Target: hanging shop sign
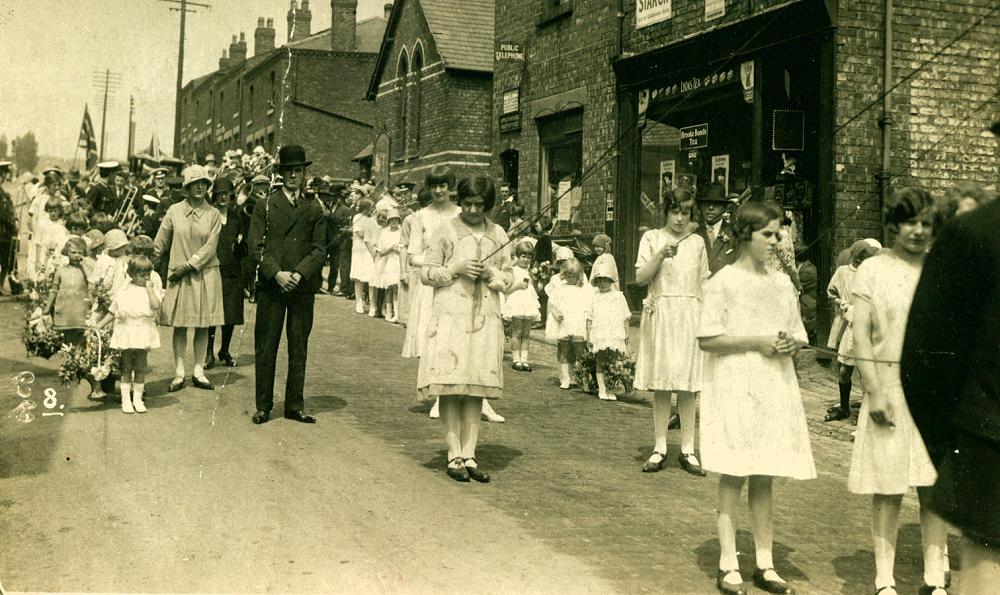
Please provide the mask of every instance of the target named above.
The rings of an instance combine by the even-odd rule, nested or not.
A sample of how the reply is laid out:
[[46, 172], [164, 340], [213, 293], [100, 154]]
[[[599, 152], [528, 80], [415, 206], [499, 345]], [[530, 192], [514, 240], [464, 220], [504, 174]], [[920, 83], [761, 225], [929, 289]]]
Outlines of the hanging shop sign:
[[672, 0], [637, 0], [636, 5], [636, 28], [640, 29], [647, 26], [670, 19], [672, 16]]
[[389, 169], [390, 140], [388, 134], [380, 134], [376, 139], [373, 147], [372, 176], [377, 184], [383, 184], [385, 188], [389, 186], [390, 167]]
[[705, 0], [705, 20], [708, 21], [719, 18], [725, 15], [725, 0]]
[[704, 148], [708, 148], [708, 123], [680, 128], [680, 150], [686, 150]]
[[524, 57], [523, 45], [518, 43], [503, 42], [497, 41], [495, 48], [495, 61], [512, 61], [523, 62], [525, 58]]
[[502, 133], [515, 132], [521, 129], [520, 93], [518, 88], [505, 91], [502, 95], [501, 100], [501, 111], [499, 119], [499, 131]]
[[754, 78], [755, 72], [754, 61], [750, 60], [741, 64], [740, 69], [740, 78], [743, 90], [744, 98], [745, 102], [749, 103], [753, 103], [754, 89]]

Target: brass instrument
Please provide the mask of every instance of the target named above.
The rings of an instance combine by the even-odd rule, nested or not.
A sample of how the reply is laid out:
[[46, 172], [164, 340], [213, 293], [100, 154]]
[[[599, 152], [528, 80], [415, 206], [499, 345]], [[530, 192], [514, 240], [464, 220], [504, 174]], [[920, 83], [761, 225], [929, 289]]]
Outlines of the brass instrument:
[[140, 222], [137, 213], [133, 206], [134, 201], [140, 190], [138, 186], [133, 184], [126, 188], [125, 197], [120, 205], [113, 218], [114, 220], [125, 232], [127, 236], [131, 236], [135, 228]]

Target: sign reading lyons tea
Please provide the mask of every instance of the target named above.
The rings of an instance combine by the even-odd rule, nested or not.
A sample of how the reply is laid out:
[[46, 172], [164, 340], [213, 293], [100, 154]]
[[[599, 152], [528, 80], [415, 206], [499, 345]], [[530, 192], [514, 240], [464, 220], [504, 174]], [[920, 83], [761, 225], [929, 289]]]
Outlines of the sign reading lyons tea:
[[672, 0], [637, 0], [636, 5], [636, 28], [639, 29], [655, 23], [667, 20], [672, 17]]

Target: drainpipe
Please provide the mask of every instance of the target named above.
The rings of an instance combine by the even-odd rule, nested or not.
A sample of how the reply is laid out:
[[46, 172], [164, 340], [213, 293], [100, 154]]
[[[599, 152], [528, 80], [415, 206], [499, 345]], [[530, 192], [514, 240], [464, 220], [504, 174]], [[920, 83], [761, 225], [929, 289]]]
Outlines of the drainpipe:
[[879, 193], [883, 206], [888, 198], [890, 180], [892, 133], [894, 121], [892, 117], [892, 100], [891, 89], [893, 82], [893, 0], [884, 0], [884, 58], [882, 88], [883, 101], [881, 118], [877, 121], [881, 129], [882, 143], [882, 160], [881, 169], [878, 175]]

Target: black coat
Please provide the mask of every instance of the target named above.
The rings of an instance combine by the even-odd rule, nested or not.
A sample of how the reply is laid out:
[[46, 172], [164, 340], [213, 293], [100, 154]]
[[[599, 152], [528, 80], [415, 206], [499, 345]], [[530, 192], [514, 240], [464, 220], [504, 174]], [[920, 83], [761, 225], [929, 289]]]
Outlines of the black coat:
[[293, 293], [318, 293], [322, 279], [321, 271], [326, 257], [326, 228], [322, 207], [318, 201], [299, 196], [296, 207], [291, 205], [281, 188], [255, 206], [248, 234], [248, 244], [255, 262], [259, 262], [259, 288], [277, 297], [282, 294], [275, 277], [279, 271], [298, 272], [303, 278]]
[[87, 194], [87, 198], [90, 202], [93, 209], [110, 215], [114, 215], [120, 206], [120, 202], [122, 198], [118, 194], [114, 186], [107, 185], [103, 180], [100, 180], [90, 188]]
[[993, 505], [1000, 490], [1000, 236], [1000, 202], [994, 202], [955, 219], [945, 226], [927, 259], [911, 306], [901, 363], [901, 378], [909, 409], [940, 476], [932, 494], [931, 507], [970, 536], [1000, 542], [1000, 516]]

